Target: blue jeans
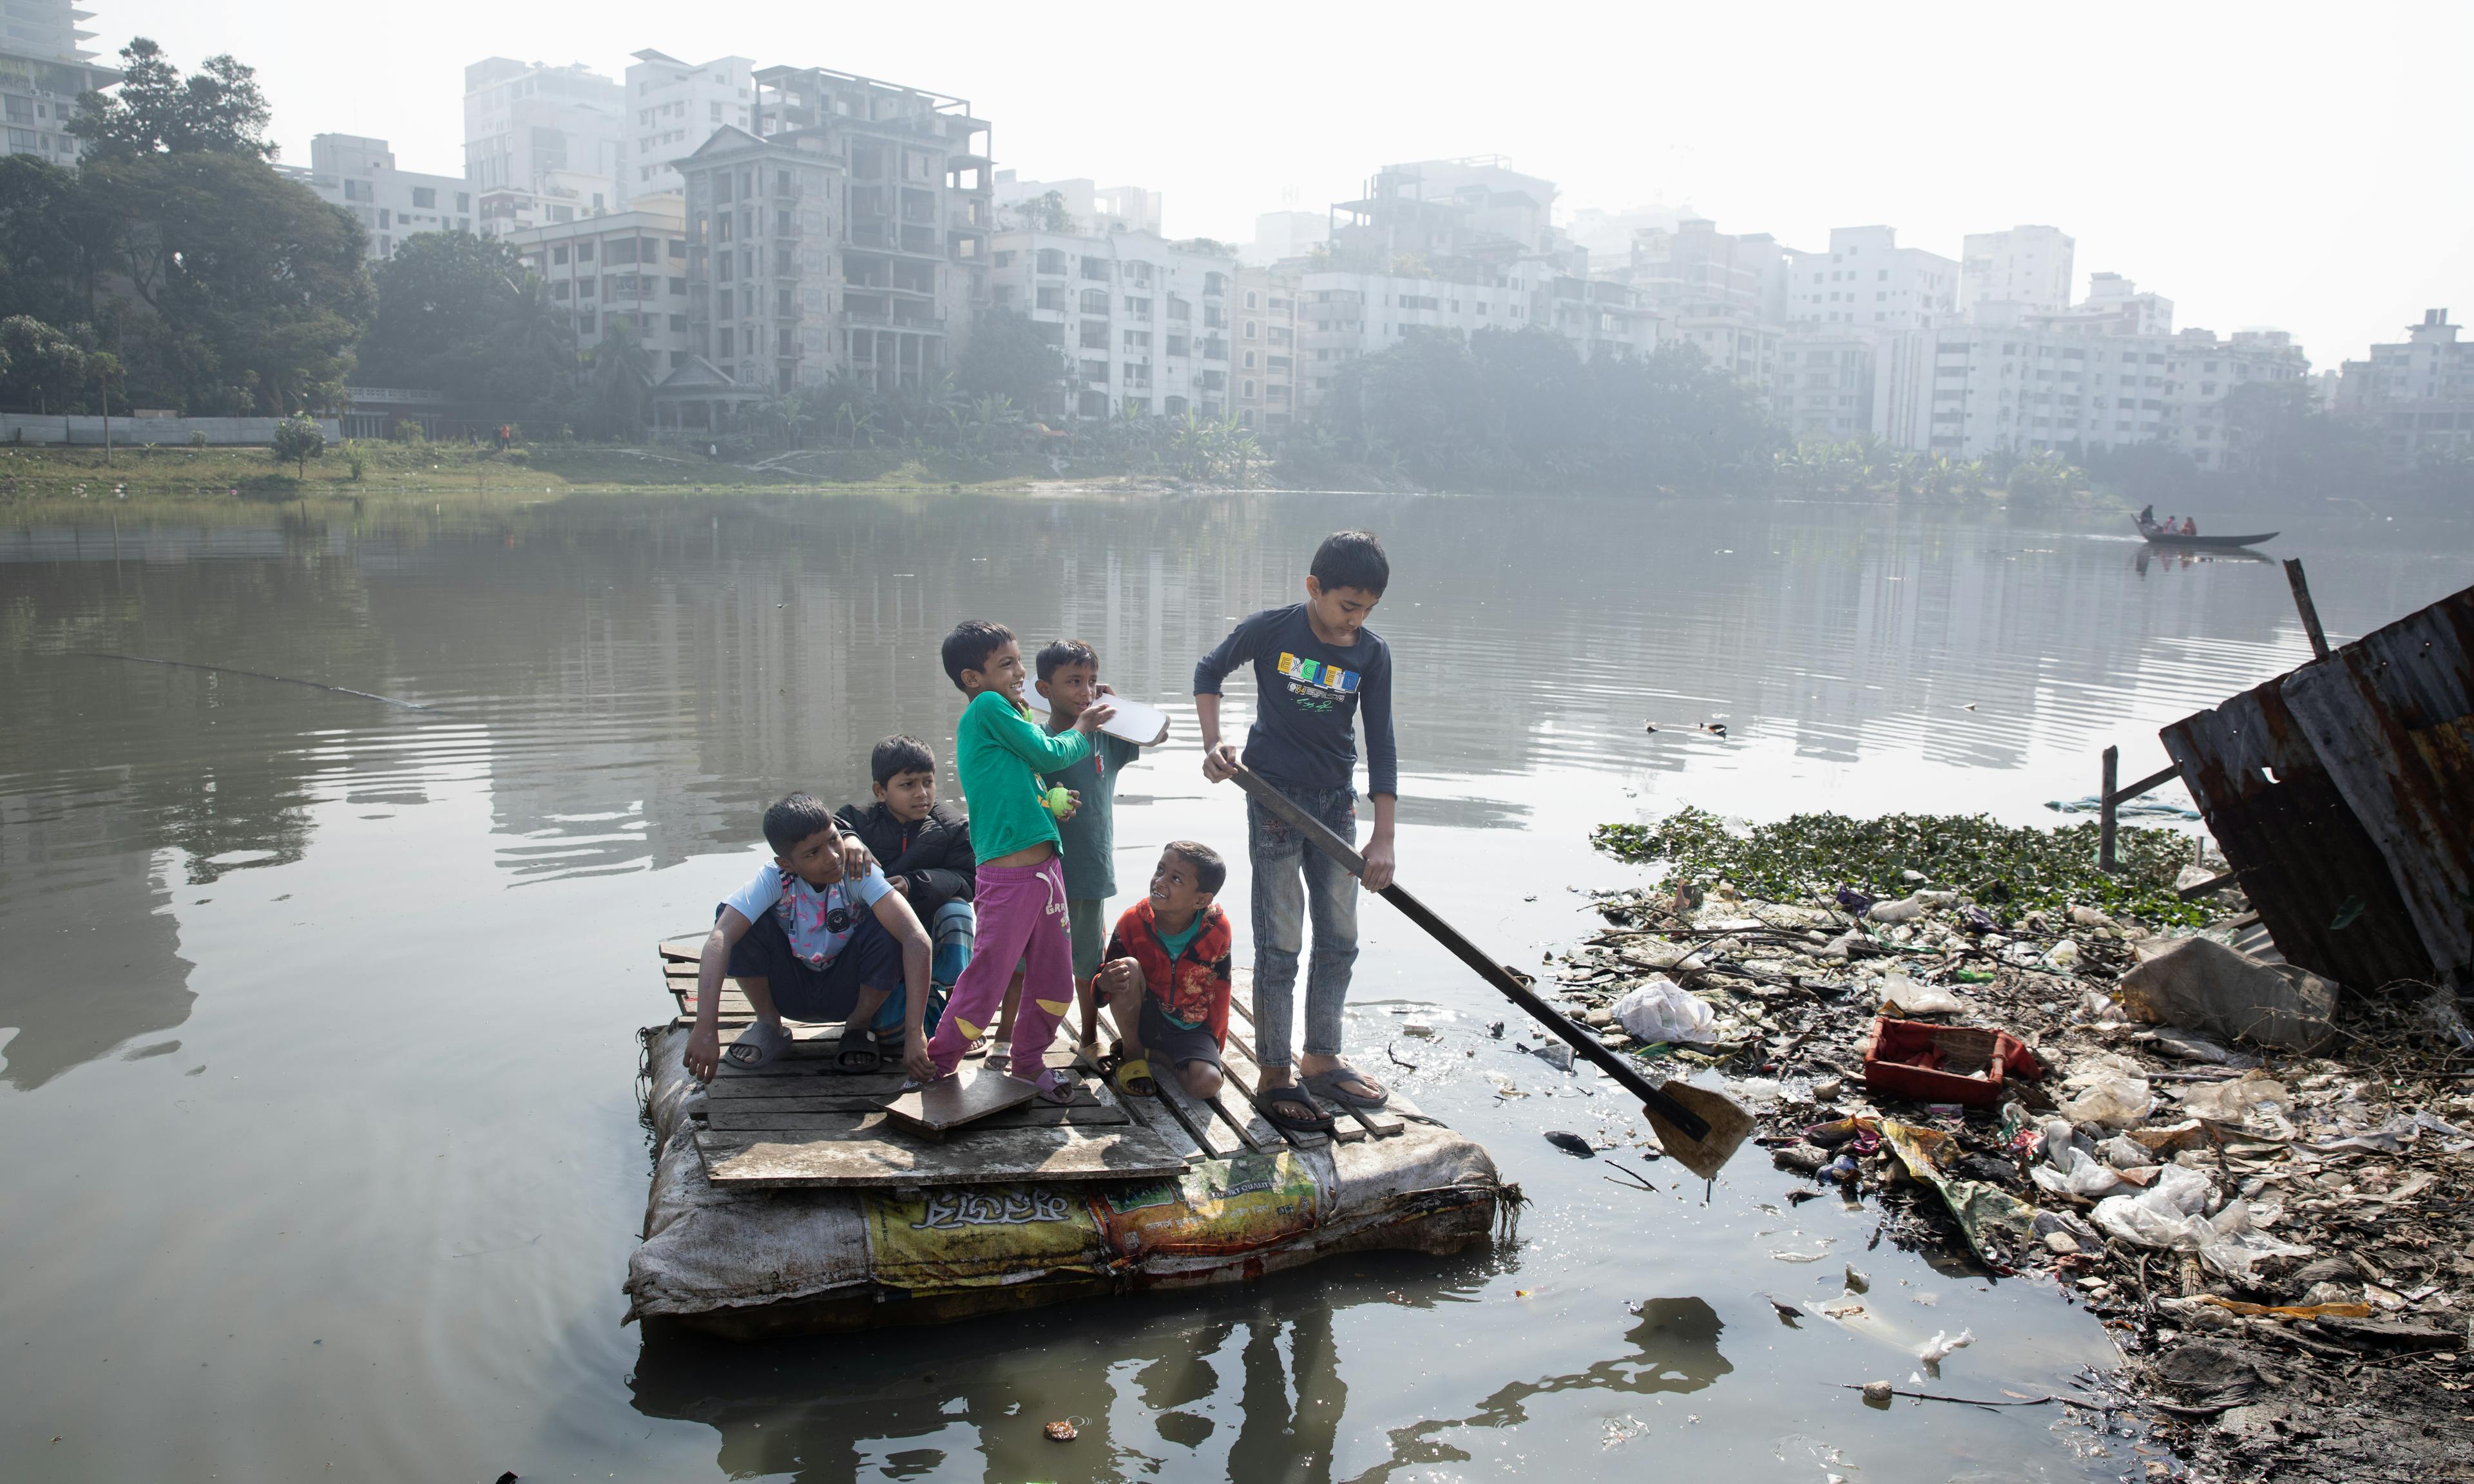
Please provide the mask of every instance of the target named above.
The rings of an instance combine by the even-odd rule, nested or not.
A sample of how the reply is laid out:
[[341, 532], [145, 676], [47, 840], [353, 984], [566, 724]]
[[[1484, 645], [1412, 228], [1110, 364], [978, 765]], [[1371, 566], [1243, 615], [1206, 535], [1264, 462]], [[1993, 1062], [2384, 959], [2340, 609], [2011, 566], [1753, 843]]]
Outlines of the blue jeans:
[[934, 984], [950, 990], [969, 962], [975, 942], [976, 924], [975, 910], [969, 900], [948, 900], [935, 911], [930, 928], [933, 951], [931, 979]]
[[[1249, 796], [1248, 805], [1255, 967], [1253, 984], [1256, 1061], [1262, 1067], [1284, 1069], [1290, 1065], [1295, 986], [1306, 922], [1312, 919], [1313, 942], [1307, 975], [1304, 1052], [1314, 1057], [1341, 1054], [1345, 1003], [1357, 948], [1357, 878]], [[1314, 790], [1271, 780], [1274, 787], [1346, 840], [1355, 841], [1354, 789]]]

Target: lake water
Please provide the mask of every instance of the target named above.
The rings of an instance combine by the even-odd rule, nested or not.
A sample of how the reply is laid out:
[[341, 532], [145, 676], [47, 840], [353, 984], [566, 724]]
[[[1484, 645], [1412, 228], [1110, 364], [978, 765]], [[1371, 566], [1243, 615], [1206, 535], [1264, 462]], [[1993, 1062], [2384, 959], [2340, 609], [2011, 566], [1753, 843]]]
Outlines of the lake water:
[[[2147, 562], [2121, 520], [2023, 520], [1818, 505], [1259, 495], [1168, 499], [689, 495], [155, 515], [104, 508], [0, 523], [0, 1477], [34, 1478], [1639, 1478], [1645, 1467], [1748, 1479], [2110, 1478], [2138, 1469], [2134, 1443], [2036, 1408], [1863, 1407], [1840, 1384], [1910, 1374], [1912, 1346], [1937, 1329], [1974, 1329], [1941, 1389], [2038, 1394], [2113, 1354], [2098, 1325], [2036, 1281], [1991, 1281], [1869, 1241], [1873, 1209], [1783, 1201], [1790, 1181], [1750, 1153], [1714, 1190], [1625, 1191], [1539, 1136], [1628, 1121], [1606, 1084], [1559, 1076], [1483, 1034], [1500, 1001], [1383, 905], [1368, 904], [1350, 1033], [1358, 1053], [1490, 1150], [1533, 1199], [1516, 1242], [1454, 1259], [1360, 1258], [1201, 1297], [1145, 1298], [923, 1330], [743, 1347], [646, 1335], [619, 1320], [650, 1165], [633, 1097], [637, 1027], [667, 1016], [651, 943], [696, 927], [758, 862], [761, 805], [791, 788], [863, 797], [868, 744], [900, 730], [947, 749], [958, 706], [935, 646], [966, 615], [1090, 639], [1119, 690], [1168, 705], [1178, 730], [1125, 778], [1120, 879], [1138, 886], [1163, 839], [1221, 841], [1243, 916], [1242, 803], [1201, 778], [1188, 697], [1192, 661], [1241, 613], [1295, 599], [1316, 539], [1345, 524], [1382, 532], [1396, 576], [1373, 624], [1395, 647], [1403, 776], [1400, 879], [1502, 956], [1532, 966], [1593, 925], [1579, 891], [1642, 879], [1588, 848], [1589, 826], [1696, 803], [1734, 815], [1977, 809], [2025, 824], [2096, 788], [2098, 750], [2118, 742], [2126, 778], [2162, 765], [2156, 727], [2306, 657], [2282, 572], [2271, 563]], [[2357, 634], [2474, 581], [2462, 522], [2286, 520], [2332, 634]], [[1826, 1299], [1851, 1259], [1873, 1277], [1874, 1329], [1783, 1326], [1765, 1297]], [[1394, 1041], [1405, 1006], [1441, 1037]], [[1059, 1417], [1083, 1423], [1070, 1447], [1039, 1437]]]

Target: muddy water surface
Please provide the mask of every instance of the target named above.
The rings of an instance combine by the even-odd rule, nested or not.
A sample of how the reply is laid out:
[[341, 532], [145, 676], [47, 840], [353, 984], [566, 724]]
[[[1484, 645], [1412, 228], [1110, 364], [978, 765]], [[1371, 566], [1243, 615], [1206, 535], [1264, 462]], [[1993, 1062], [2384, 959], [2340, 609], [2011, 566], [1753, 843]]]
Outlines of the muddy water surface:
[[[2050, 1292], [1868, 1247], [1879, 1214], [1831, 1199], [1789, 1208], [1787, 1179], [1748, 1156], [1713, 1189], [1624, 1190], [1540, 1137], [1628, 1121], [1604, 1083], [1558, 1074], [1486, 1035], [1498, 1002], [1386, 908], [1369, 903], [1351, 1032], [1357, 1051], [1489, 1148], [1534, 1200], [1515, 1242], [1452, 1260], [1356, 1259], [1205, 1298], [1144, 1299], [926, 1330], [749, 1347], [648, 1339], [619, 1320], [649, 1165], [634, 1105], [635, 1028], [664, 1013], [649, 943], [693, 926], [756, 865], [762, 802], [791, 788], [861, 796], [867, 744], [895, 730], [945, 742], [958, 707], [934, 650], [960, 616], [1090, 639], [1119, 689], [1170, 706], [1179, 730], [1124, 780], [1120, 879], [1138, 884], [1164, 838], [1221, 841], [1243, 917], [1242, 804], [1200, 778], [1188, 697], [1191, 663], [1239, 614], [1294, 597], [1315, 539], [1343, 523], [1380, 529], [1398, 575], [1374, 622], [1395, 646], [1402, 721], [1401, 878], [1479, 939], [1525, 965], [1587, 933], [1582, 890], [1641, 879], [1588, 850], [1588, 826], [1695, 803], [1752, 818], [1813, 807], [1980, 809], [2024, 823], [2095, 788], [2098, 750], [2118, 741], [2128, 777], [2161, 764], [2154, 729], [2307, 653], [2274, 565], [2148, 562], [2110, 526], [1802, 506], [1261, 496], [1176, 500], [595, 497], [541, 505], [19, 518], [0, 527], [0, 1475], [12, 1478], [1637, 1478], [1651, 1467], [1729, 1479], [2110, 1478], [2136, 1468], [2135, 1443], [2036, 1409], [1865, 1408], [1840, 1384], [1913, 1372], [1912, 1347], [1937, 1329], [1974, 1329], [1938, 1389], [2038, 1395], [2112, 1355], [2101, 1328]], [[2463, 527], [2287, 521], [2331, 631], [2350, 635], [2468, 582]], [[1850, 1261], [1872, 1278], [1863, 1323], [1783, 1322], [1769, 1301], [1834, 1298]], [[1048, 1444], [1039, 1424], [1069, 1416], [1081, 1440]]]

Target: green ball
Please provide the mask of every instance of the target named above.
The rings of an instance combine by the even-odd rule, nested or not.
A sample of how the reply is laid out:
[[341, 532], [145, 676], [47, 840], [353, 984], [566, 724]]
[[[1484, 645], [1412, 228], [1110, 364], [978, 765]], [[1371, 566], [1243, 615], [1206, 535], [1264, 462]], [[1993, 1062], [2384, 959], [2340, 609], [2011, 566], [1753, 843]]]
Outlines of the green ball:
[[1045, 806], [1054, 815], [1062, 816], [1073, 806], [1073, 801], [1069, 790], [1061, 785], [1049, 788], [1044, 799]]

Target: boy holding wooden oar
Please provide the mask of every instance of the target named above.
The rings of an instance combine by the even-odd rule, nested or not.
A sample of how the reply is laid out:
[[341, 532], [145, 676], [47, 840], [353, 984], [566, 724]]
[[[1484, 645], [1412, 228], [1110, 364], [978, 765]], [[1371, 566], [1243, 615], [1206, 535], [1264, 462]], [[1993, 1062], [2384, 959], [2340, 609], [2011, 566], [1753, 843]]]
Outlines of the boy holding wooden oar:
[[[1366, 885], [1380, 892], [1393, 879], [1396, 757], [1392, 723], [1392, 662], [1387, 643], [1364, 624], [1389, 586], [1389, 561], [1373, 534], [1347, 530], [1324, 539], [1312, 560], [1303, 603], [1251, 614], [1197, 665], [1194, 689], [1207, 778], [1217, 783], [1235, 776], [1238, 750], [1220, 741], [1220, 690], [1226, 674], [1250, 661], [1256, 680], [1257, 712], [1242, 764], [1346, 840], [1355, 835], [1356, 720], [1363, 715], [1374, 828], [1363, 850]], [[1329, 1129], [1331, 1121], [1293, 1081], [1290, 1047], [1298, 964], [1309, 915], [1315, 931], [1307, 983], [1302, 1075], [1306, 1089], [1336, 1102], [1363, 1108], [1382, 1107], [1390, 1095], [1381, 1083], [1341, 1059], [1346, 996], [1357, 949], [1356, 878], [1256, 801], [1249, 799], [1256, 1048], [1261, 1076], [1255, 1101], [1266, 1119], [1295, 1129]]]

